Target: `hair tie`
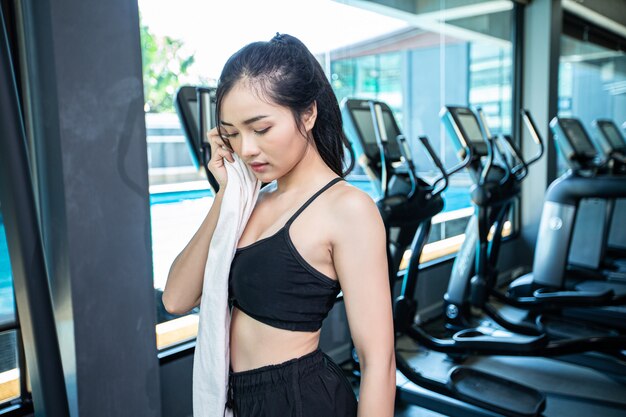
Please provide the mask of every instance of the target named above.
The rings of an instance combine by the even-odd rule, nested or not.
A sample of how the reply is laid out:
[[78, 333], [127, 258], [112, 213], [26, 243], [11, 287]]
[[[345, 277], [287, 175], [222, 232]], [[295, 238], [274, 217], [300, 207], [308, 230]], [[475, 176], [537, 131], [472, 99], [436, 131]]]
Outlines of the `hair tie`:
[[272, 39], [273, 42], [280, 43], [286, 43], [283, 35], [278, 32], [276, 32], [276, 34]]

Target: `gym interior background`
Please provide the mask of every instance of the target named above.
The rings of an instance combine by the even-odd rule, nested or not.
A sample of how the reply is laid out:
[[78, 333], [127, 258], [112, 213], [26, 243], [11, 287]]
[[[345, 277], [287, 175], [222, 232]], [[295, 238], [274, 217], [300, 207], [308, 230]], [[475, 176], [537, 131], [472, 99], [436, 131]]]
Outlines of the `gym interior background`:
[[[190, 416], [192, 359], [198, 324], [197, 310], [178, 317], [165, 311], [160, 298], [171, 262], [195, 232], [212, 202], [213, 195], [203, 171], [193, 163], [174, 103], [176, 91], [184, 85], [214, 86], [227, 56], [250, 41], [270, 39], [276, 31], [297, 36], [314, 52], [327, 73], [338, 99], [353, 98], [382, 100], [391, 107], [408, 141], [421, 177], [433, 180], [438, 171], [415, 138], [426, 134], [446, 167], [459, 162], [439, 117], [441, 106], [453, 104], [482, 107], [493, 134], [510, 134], [528, 157], [534, 153], [532, 138], [524, 131], [518, 109], [529, 108], [543, 138], [553, 137], [548, 125], [554, 116], [579, 118], [586, 126], [599, 117], [626, 122], [626, 0], [302, 0], [226, 1], [190, 0], [170, 1], [1, 0], [26, 142], [29, 183], [4, 175], [0, 204], [0, 416], [56, 415], [89, 416]], [[445, 208], [436, 216], [421, 257], [417, 320], [425, 321], [440, 314], [455, 255], [463, 242], [465, 226], [474, 212], [470, 196], [471, 178], [466, 171], [453, 176], [444, 194]], [[502, 277], [518, 276], [531, 269], [541, 213], [541, 203], [548, 185], [568, 169], [551, 140], [547, 139], [544, 157], [533, 166], [507, 219], [499, 265]], [[350, 338], [342, 302], [338, 302], [323, 326], [321, 347], [340, 363], [350, 360]], [[347, 179], [376, 198], [377, 190], [358, 164]], [[12, 205], [18, 194], [32, 193], [33, 210], [17, 211]], [[18, 225], [31, 222], [28, 234]]]

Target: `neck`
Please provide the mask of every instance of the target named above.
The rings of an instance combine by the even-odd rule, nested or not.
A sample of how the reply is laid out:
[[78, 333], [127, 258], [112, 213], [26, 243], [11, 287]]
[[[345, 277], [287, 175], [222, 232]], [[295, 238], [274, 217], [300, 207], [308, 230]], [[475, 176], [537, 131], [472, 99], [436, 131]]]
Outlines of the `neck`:
[[318, 152], [313, 142], [310, 142], [305, 148], [303, 156], [297, 164], [287, 173], [276, 180], [276, 191], [280, 194], [289, 192], [295, 190], [299, 190], [311, 188], [319, 188], [319, 184], [328, 181], [330, 177], [338, 176], [324, 162]]

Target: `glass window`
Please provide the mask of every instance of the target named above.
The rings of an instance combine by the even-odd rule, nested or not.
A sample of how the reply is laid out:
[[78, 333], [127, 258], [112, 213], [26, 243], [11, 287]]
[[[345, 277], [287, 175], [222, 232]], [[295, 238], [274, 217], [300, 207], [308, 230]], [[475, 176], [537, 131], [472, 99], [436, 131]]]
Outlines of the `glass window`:
[[[626, 56], [624, 52], [611, 49], [592, 42], [563, 34], [561, 38], [561, 54], [559, 68], [559, 88], [558, 115], [564, 117], [574, 117], [580, 119], [587, 132], [593, 139], [596, 133], [591, 124], [596, 119], [611, 119], [619, 126], [626, 121]], [[559, 156], [558, 161], [559, 176], [568, 168], [563, 158]]]
[[0, 404], [10, 401], [13, 399], [20, 397], [20, 375], [17, 357], [17, 345], [15, 316], [15, 305], [12, 274], [3, 218], [0, 205]]
[[[203, 173], [193, 166], [171, 98], [181, 85], [214, 85], [228, 56], [248, 42], [271, 38], [277, 31], [297, 36], [312, 50], [324, 68], [339, 100], [347, 97], [380, 99], [389, 105], [409, 142], [422, 178], [432, 181], [437, 173], [417, 141], [418, 135], [427, 135], [447, 167], [458, 163], [456, 152], [446, 135], [439, 117], [441, 106], [448, 104], [482, 106], [494, 133], [511, 133], [512, 40], [512, 3], [470, 1], [416, 3], [414, 9], [409, 11], [388, 6], [389, 2], [363, 2], [320, 0], [313, 2], [295, 2], [288, 0], [268, 0], [263, 2], [182, 0], [175, 9], [166, 0], [139, 0], [141, 26], [149, 158], [155, 291], [159, 306], [159, 346], [164, 347], [177, 342], [170, 334], [181, 329], [182, 340], [192, 336], [197, 323], [190, 316], [176, 317], [167, 314], [160, 303], [160, 295], [173, 259], [190, 239], [208, 211], [213, 198]], [[429, 245], [425, 250], [425, 257], [432, 259], [455, 252], [463, 240], [463, 231], [472, 210], [468, 192], [471, 182], [467, 174], [461, 173], [453, 177], [445, 196], [445, 211], [435, 217]], [[376, 198], [377, 191], [358, 166], [347, 179]], [[235, 23], [219, 16], [238, 16]], [[281, 9], [281, 13], [266, 12]]]
[[[423, 6], [416, 6], [418, 11], [408, 11], [379, 4], [374, 7], [378, 13], [405, 20], [407, 26], [377, 37], [330, 51], [331, 80], [339, 101], [346, 97], [373, 98], [384, 101], [390, 106], [411, 146], [422, 177], [433, 179], [438, 174], [418, 143], [417, 135], [427, 135], [446, 167], [458, 163], [458, 157], [440, 122], [439, 112], [443, 105], [465, 105], [482, 107], [492, 134], [512, 134], [512, 36], [513, 18], [512, 3], [502, 2], [496, 7], [491, 3], [482, 8], [474, 1], [456, 2], [453, 8], [447, 1], [435, 1]], [[443, 213], [435, 217], [429, 245], [425, 249], [425, 253], [448, 254], [455, 251], [462, 241], [464, 229], [472, 212], [469, 191], [471, 181], [467, 172], [455, 175], [445, 195], [446, 206]]]
[[[146, 119], [151, 200], [154, 283], [158, 311], [157, 344], [160, 349], [193, 338], [197, 331], [197, 314], [189, 314], [179, 317], [167, 313], [163, 307], [161, 297], [171, 263], [197, 229], [209, 210], [213, 197], [203, 173], [193, 166], [181, 126], [172, 103], [172, 97], [181, 85], [214, 85], [227, 58], [244, 44], [261, 39], [269, 39], [278, 31], [299, 37], [310, 48], [330, 74], [328, 52], [343, 45], [351, 45], [405, 26], [406, 22], [329, 0], [301, 4], [287, 0], [276, 0], [254, 3], [241, 0], [209, 3], [201, 0], [182, 0], [175, 9], [166, 0], [141, 0], [139, 4], [146, 104]], [[385, 57], [364, 57], [361, 63], [347, 62], [340, 78], [330, 80], [338, 90], [345, 84], [346, 94], [386, 94], [397, 95], [397, 88], [400, 54], [392, 53]], [[374, 189], [367, 181], [355, 181], [356, 185], [372, 194]], [[227, 20], [206, 18], [212, 16], [236, 16], [236, 25]], [[267, 14], [268, 9], [281, 10], [281, 14]], [[325, 30], [320, 32], [319, 21], [325, 21]], [[351, 31], [343, 30], [348, 25]], [[394, 102], [401, 103], [396, 96]]]
[[20, 397], [21, 390], [20, 385], [20, 371], [17, 358], [17, 333], [15, 330], [0, 332], [0, 407], [4, 404]]
[[11, 267], [5, 231], [4, 220], [0, 210], [0, 323], [3, 323], [15, 320], [15, 305]]

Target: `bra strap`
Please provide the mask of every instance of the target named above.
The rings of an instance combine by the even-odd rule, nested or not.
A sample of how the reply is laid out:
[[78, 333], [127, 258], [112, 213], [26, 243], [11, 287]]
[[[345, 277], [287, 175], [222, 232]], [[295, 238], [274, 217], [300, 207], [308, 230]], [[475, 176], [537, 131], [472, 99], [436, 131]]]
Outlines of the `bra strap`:
[[299, 215], [303, 211], [321, 194], [335, 184], [340, 181], [345, 180], [340, 177], [336, 177], [324, 186], [305, 202], [287, 222], [284, 226], [288, 229], [291, 224]]

